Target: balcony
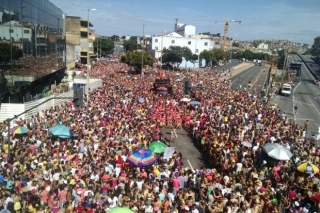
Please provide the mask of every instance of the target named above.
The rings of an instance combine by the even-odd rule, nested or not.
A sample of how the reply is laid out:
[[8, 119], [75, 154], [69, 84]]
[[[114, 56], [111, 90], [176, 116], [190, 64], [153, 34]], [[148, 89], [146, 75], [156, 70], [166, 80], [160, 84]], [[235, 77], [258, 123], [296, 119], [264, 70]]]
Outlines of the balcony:
[[86, 27], [82, 27], [81, 25], [80, 30], [80, 32], [88, 32], [88, 28]]

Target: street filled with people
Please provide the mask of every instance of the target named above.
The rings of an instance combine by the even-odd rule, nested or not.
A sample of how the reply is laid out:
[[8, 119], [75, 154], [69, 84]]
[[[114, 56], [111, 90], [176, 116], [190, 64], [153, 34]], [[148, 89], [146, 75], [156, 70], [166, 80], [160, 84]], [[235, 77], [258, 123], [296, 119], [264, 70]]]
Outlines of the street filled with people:
[[[90, 98], [84, 97], [84, 108], [76, 108], [71, 100], [59, 106], [41, 111], [27, 120], [18, 118], [14, 122], [14, 127], [9, 133], [6, 121], [0, 124], [1, 137], [0, 202], [0, 210], [5, 209], [9, 212], [103, 212], [110, 212], [121, 207], [128, 207], [132, 212], [147, 213], [206, 213], [235, 212], [258, 213], [319, 212], [320, 193], [319, 188], [320, 184], [319, 161], [320, 149], [316, 146], [318, 138], [305, 138], [308, 125], [301, 127], [288, 118], [276, 105], [244, 90], [231, 90], [231, 81], [212, 71], [202, 72], [186, 70], [174, 71], [167, 71], [154, 67], [144, 75], [133, 75], [130, 67], [115, 60], [111, 61], [102, 60], [95, 63], [90, 72], [90, 78], [101, 78], [104, 86], [90, 92]], [[203, 166], [198, 168], [191, 168], [183, 164], [184, 155], [176, 144], [179, 136], [175, 133], [171, 141], [164, 141], [161, 132], [163, 128], [171, 130], [185, 129], [193, 139], [194, 144], [186, 144], [202, 151], [204, 161]], [[156, 78], [169, 78], [173, 88], [172, 94], [158, 93], [151, 89]], [[192, 87], [201, 84], [201, 89], [193, 89], [190, 95], [184, 95], [183, 78], [191, 79]], [[57, 128], [68, 128], [62, 136], [61, 131], [53, 132]], [[176, 147], [173, 153], [169, 153], [172, 147]]]
[[40, 78], [53, 72], [59, 70], [64, 67], [64, 64], [62, 54], [54, 53], [43, 56], [34, 56], [30, 54], [24, 54], [24, 56], [19, 58], [18, 60], [13, 60], [12, 65], [13, 63], [12, 69], [10, 65], [7, 67], [9, 73], [10, 71], [10, 75], [21, 76], [32, 76], [38, 78]]

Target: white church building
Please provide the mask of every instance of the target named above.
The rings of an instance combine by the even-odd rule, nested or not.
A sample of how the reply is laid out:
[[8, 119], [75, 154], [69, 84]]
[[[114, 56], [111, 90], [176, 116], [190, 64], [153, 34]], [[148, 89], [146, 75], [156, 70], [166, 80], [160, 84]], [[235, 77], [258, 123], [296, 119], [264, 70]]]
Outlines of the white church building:
[[[204, 50], [210, 50], [214, 48], [214, 44], [213, 40], [207, 38], [199, 39], [196, 38], [196, 27], [191, 25], [176, 23], [175, 27], [173, 32], [166, 32], [159, 36], [150, 37], [149, 50], [152, 56], [160, 61], [161, 59], [162, 50], [171, 46], [176, 46], [187, 47], [191, 50], [193, 54], [199, 55]], [[183, 60], [179, 67], [193, 68], [193, 67], [197, 68], [201, 67], [205, 65], [205, 61], [198, 61], [194, 64], [189, 61]]]

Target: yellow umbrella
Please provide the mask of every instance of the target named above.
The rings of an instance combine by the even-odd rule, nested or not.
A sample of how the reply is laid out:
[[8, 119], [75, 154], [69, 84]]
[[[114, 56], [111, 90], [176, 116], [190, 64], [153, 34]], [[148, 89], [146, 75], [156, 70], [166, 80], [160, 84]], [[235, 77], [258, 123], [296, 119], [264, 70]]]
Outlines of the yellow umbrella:
[[297, 167], [297, 170], [304, 173], [309, 174], [315, 174], [319, 172], [319, 168], [317, 166], [310, 162], [306, 162], [304, 163], [303, 163]]

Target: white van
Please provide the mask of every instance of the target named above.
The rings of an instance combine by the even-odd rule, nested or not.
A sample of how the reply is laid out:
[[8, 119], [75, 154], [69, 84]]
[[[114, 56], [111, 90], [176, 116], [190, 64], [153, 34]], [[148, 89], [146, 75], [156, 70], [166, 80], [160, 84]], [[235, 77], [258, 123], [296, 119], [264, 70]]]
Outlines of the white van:
[[285, 96], [290, 96], [291, 94], [292, 86], [289, 84], [283, 84], [283, 85], [281, 89], [281, 94]]

